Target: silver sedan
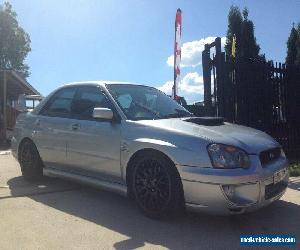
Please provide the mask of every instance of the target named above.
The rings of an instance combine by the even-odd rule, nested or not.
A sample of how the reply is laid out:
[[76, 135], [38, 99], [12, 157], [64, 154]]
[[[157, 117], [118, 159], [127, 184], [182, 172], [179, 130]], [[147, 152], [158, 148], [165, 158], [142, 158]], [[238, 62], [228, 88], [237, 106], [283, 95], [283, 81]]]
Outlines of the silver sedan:
[[265, 206], [280, 198], [285, 192], [289, 177], [287, 169], [288, 162], [281, 147], [272, 137], [258, 130], [225, 122], [220, 118], [196, 117], [159, 90], [152, 87], [125, 83], [96, 81], [98, 82], [71, 83], [59, 88], [42, 101], [33, 111], [19, 116], [17, 122], [12, 140], [13, 155], [19, 160], [23, 176], [28, 180], [33, 181], [45, 175], [65, 178], [117, 192], [132, 198], [141, 210], [149, 217], [156, 218], [181, 212], [185, 208], [217, 214], [232, 214], [248, 212]]

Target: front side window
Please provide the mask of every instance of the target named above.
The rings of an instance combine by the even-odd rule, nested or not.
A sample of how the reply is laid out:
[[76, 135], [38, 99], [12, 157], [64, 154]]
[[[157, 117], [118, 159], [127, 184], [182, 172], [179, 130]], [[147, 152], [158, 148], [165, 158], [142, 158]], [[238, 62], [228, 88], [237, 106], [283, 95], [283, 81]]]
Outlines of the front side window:
[[108, 84], [107, 87], [113, 97], [127, 117], [128, 119], [132, 120], [155, 119], [162, 119], [184, 117], [188, 117], [192, 116], [192, 114], [176, 102], [160, 91], [154, 88], [145, 86], [138, 85], [118, 84]]
[[118, 103], [120, 103], [120, 104], [124, 109], [128, 109], [130, 107], [132, 100], [132, 99], [131, 95], [127, 94], [122, 94], [118, 96], [117, 99]]
[[56, 93], [54, 95], [49, 101], [42, 112], [43, 115], [53, 116], [62, 117], [69, 117], [71, 114], [71, 110], [72, 102], [76, 92], [76, 88], [65, 88], [60, 90]]
[[97, 87], [82, 87], [78, 89], [78, 92], [74, 101], [72, 105], [72, 109], [71, 111], [75, 118], [86, 119], [92, 119], [93, 112], [94, 108], [108, 108], [112, 109], [112, 105], [111, 103], [104, 93]]

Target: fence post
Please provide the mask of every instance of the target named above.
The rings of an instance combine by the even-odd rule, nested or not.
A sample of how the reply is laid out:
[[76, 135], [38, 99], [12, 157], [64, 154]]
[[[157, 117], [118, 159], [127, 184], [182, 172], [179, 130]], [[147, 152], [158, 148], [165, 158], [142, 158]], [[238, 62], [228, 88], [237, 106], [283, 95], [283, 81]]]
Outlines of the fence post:
[[212, 106], [211, 93], [211, 67], [210, 50], [209, 45], [205, 44], [205, 48], [203, 52], [202, 53], [203, 74], [204, 90], [204, 104], [209, 115], [211, 115]]
[[224, 81], [224, 73], [223, 75], [224, 69], [224, 65], [222, 65], [222, 61], [221, 42], [221, 38], [219, 37], [218, 36], [215, 40], [216, 55], [215, 60], [216, 58], [216, 76], [218, 96], [218, 102], [217, 107], [218, 111], [218, 115], [224, 117], [225, 113], [225, 103]]

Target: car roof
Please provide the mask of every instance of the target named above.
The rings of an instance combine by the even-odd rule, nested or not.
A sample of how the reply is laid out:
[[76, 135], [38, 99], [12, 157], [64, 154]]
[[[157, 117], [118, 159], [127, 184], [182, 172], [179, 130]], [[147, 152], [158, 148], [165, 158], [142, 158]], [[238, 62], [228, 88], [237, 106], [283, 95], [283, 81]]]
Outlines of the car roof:
[[97, 81], [81, 81], [68, 83], [63, 86], [68, 86], [85, 85], [89, 85], [102, 86], [109, 85], [120, 84], [129, 85], [142, 86], [151, 87], [144, 84], [135, 83], [131, 82], [113, 81], [108, 81], [101, 80]]

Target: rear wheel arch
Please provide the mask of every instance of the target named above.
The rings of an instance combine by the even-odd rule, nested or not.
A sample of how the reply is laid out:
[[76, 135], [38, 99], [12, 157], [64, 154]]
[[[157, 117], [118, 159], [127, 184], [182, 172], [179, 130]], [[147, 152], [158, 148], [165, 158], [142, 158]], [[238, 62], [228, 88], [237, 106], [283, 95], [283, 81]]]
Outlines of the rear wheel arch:
[[29, 142], [35, 145], [36, 146], [32, 139], [31, 139], [28, 137], [24, 137], [19, 144], [18, 149], [18, 160], [20, 160], [20, 157], [21, 149], [24, 144], [24, 143]]
[[22, 174], [25, 179], [29, 181], [35, 181], [40, 179], [43, 175], [43, 168], [44, 166], [36, 146], [32, 139], [25, 137], [27, 138], [23, 138], [19, 145], [18, 154], [18, 158], [20, 165]]

